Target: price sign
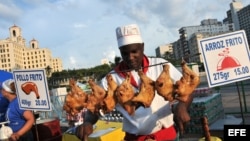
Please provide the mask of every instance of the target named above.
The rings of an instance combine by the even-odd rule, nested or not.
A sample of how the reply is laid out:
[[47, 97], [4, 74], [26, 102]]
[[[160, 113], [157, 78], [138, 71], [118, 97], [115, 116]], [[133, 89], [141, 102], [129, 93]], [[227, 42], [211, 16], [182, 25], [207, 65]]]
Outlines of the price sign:
[[17, 70], [13, 71], [13, 79], [14, 77], [16, 87], [19, 104], [19, 105], [21, 109], [25, 109], [41, 111], [51, 111], [51, 105], [49, 92], [45, 75], [45, 71], [46, 70], [43, 69], [39, 70]]
[[250, 56], [249, 49], [245, 32], [244, 30], [240, 30], [238, 31], [211, 37], [203, 39], [199, 41], [199, 46], [201, 50], [204, 62], [209, 87], [213, 87], [231, 83], [234, 82], [245, 80], [250, 78]]

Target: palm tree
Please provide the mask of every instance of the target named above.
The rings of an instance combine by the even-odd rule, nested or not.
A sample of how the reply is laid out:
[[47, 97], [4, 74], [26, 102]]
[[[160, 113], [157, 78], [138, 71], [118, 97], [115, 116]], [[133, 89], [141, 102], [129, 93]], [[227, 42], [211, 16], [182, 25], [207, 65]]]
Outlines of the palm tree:
[[52, 72], [52, 69], [49, 65], [45, 68], [47, 77], [51, 77], [50, 76]]
[[119, 64], [119, 63], [122, 59], [122, 58], [117, 56], [114, 58], [115, 64], [115, 66]]
[[110, 62], [111, 66], [111, 68], [113, 68], [117, 66], [122, 59], [121, 57], [115, 56], [114, 61], [114, 63]]
[[172, 52], [166, 51], [163, 56], [163, 58], [165, 58], [167, 60], [171, 59], [172, 54], [170, 53]]

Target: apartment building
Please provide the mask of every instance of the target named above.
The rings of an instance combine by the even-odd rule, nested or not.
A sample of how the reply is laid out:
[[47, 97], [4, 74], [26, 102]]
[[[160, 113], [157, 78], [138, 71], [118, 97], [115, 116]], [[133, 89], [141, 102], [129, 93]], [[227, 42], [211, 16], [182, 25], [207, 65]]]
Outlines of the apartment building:
[[239, 1], [233, 0], [230, 4], [230, 10], [229, 10], [231, 14], [230, 15], [231, 17], [230, 18], [232, 19], [232, 23], [234, 23], [235, 29], [238, 30], [240, 29], [240, 27], [238, 15], [238, 11], [240, 11], [243, 7], [242, 3]]
[[53, 58], [50, 50], [46, 48], [39, 48], [39, 43], [37, 40], [33, 39], [30, 41], [28, 46], [26, 46], [26, 41], [24, 37], [23, 39], [21, 28], [15, 25], [13, 25], [13, 26], [9, 28], [9, 35], [10, 36], [5, 39], [0, 39], [0, 69], [6, 71], [10, 72], [17, 69], [49, 69], [50, 72], [58, 72], [62, 71], [63, 67], [62, 64], [62, 60], [59, 58]]
[[238, 16], [239, 23], [240, 29], [241, 30], [245, 30], [245, 32], [247, 37], [248, 45], [250, 42], [250, 3], [249, 5], [243, 8], [237, 12]]
[[[202, 21], [200, 25], [190, 26], [183, 27], [179, 29], [179, 33], [180, 37], [177, 41], [169, 44], [172, 44], [173, 52], [175, 59], [178, 60], [184, 57], [188, 57], [189, 58], [184, 60], [191, 62], [201, 62], [202, 64], [203, 60], [202, 57], [199, 55], [200, 51], [198, 47], [198, 40], [209, 37], [218, 35], [235, 31], [240, 30], [245, 30], [248, 42], [249, 44], [250, 42], [250, 5], [243, 7], [242, 3], [239, 1], [234, 0], [228, 5], [230, 6], [230, 10], [226, 11], [227, 18], [223, 19], [223, 22], [217, 21], [217, 19], [206, 19]], [[161, 50], [158, 46], [156, 50]], [[156, 56], [160, 54], [156, 52]]]
[[[190, 40], [192, 36], [193, 38], [193, 34], [199, 33], [202, 34], [210, 34], [211, 36], [235, 31], [234, 24], [232, 23], [223, 23], [219, 21], [216, 19], [204, 19], [206, 20], [202, 20], [200, 25], [193, 26], [189, 26], [183, 27], [179, 29], [180, 38], [179, 38], [181, 46], [182, 47], [178, 49], [180, 49], [183, 51], [177, 50], [176, 51], [176, 47], [173, 47], [175, 54], [178, 53], [182, 52], [184, 54], [177, 55], [184, 57], [187, 62], [190, 62], [190, 58], [187, 58], [185, 57], [192, 56], [195, 54], [197, 54], [192, 50], [194, 50], [192, 45], [190, 45]], [[181, 58], [177, 58], [175, 59], [179, 59]]]
[[161, 57], [166, 55], [167, 54], [171, 56], [172, 56], [173, 52], [173, 47], [172, 46], [174, 45], [170, 44], [164, 44], [166, 45], [162, 45], [158, 47], [155, 49], [156, 55], [156, 57]]
[[224, 20], [223, 18], [223, 23], [233, 23], [235, 26], [235, 30], [245, 30], [247, 36], [248, 44], [250, 41], [250, 4], [244, 7], [240, 1], [233, 0], [231, 4], [230, 2], [230, 8], [226, 13], [227, 16]]

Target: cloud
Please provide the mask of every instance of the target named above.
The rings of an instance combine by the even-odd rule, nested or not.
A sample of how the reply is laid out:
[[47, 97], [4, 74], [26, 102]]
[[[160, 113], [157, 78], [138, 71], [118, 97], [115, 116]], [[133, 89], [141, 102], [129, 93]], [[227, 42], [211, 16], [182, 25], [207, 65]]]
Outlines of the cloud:
[[10, 1], [6, 1], [5, 3], [1, 3], [0, 1], [0, 18], [1, 20], [0, 25], [3, 26], [7, 25], [8, 23], [12, 23], [12, 24], [19, 21], [19, 17], [23, 14], [22, 10], [18, 8], [15, 4]]
[[[212, 0], [207, 2], [199, 0], [186, 1], [184, 0], [175, 0], [171, 1], [165, 0], [135, 0], [131, 1], [121, 0], [91, 0], [87, 1], [81, 0], [9, 0], [5, 1], [0, 1], [0, 39], [4, 39], [8, 37], [8, 28], [15, 24], [22, 29], [22, 34], [27, 43], [34, 38], [39, 41], [40, 48], [48, 48], [52, 51], [52, 56], [62, 58], [64, 69], [77, 68], [86, 68], [95, 66], [101, 64], [101, 60], [105, 58], [112, 62], [115, 56], [120, 56], [115, 35], [115, 27], [131, 23], [136, 23], [140, 26], [143, 39], [145, 42], [145, 54], [155, 56], [155, 48], [160, 45], [173, 42], [179, 38], [178, 30], [182, 27], [199, 25], [201, 20], [211, 18], [216, 18], [221, 21], [226, 15], [226, 11], [230, 8], [229, 4], [232, 0]], [[242, 0], [244, 6], [250, 3], [246, 0]]]
[[76, 28], [86, 28], [88, 26], [86, 24], [82, 23], [77, 23], [73, 24], [73, 27]]
[[104, 58], [107, 58], [110, 62], [114, 62], [114, 58], [117, 56], [120, 56], [116, 54], [115, 50], [108, 50], [104, 52], [103, 53]]
[[70, 56], [69, 60], [70, 58], [70, 65], [73, 67], [75, 67], [76, 61], [74, 57], [75, 56]]

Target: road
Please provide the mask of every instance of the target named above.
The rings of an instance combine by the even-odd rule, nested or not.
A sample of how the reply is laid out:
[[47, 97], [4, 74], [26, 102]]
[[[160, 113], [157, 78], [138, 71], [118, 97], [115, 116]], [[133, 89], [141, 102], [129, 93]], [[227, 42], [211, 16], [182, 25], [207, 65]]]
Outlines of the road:
[[[213, 92], [217, 92], [221, 93], [223, 106], [225, 111], [225, 113], [233, 113], [237, 114], [241, 113], [241, 109], [243, 113], [250, 113], [250, 79], [246, 80], [237, 82], [233, 82], [233, 83], [212, 88], [210, 88]], [[206, 76], [201, 76], [201, 82], [198, 88], [208, 87], [208, 84], [206, 80]]]
[[[242, 124], [249, 125], [250, 125], [250, 80], [246, 80], [241, 82], [236, 82], [229, 84], [221, 86], [219, 86], [219, 89], [213, 88], [209, 88], [211, 89], [213, 93], [219, 92], [221, 94], [222, 98], [222, 102], [224, 110], [225, 115], [234, 116], [238, 118], [242, 119]], [[200, 138], [204, 136], [201, 134], [186, 134], [185, 137], [180, 139], [180, 141], [195, 141], [200, 140]], [[198, 88], [201, 88], [208, 87], [208, 84], [205, 76], [201, 76], [201, 80], [202, 80]], [[223, 134], [221, 132], [215, 133], [217, 132], [211, 132], [211, 135], [223, 138]], [[237, 83], [238, 85], [238, 90], [237, 87]], [[239, 98], [241, 98], [241, 102], [240, 100]]]

